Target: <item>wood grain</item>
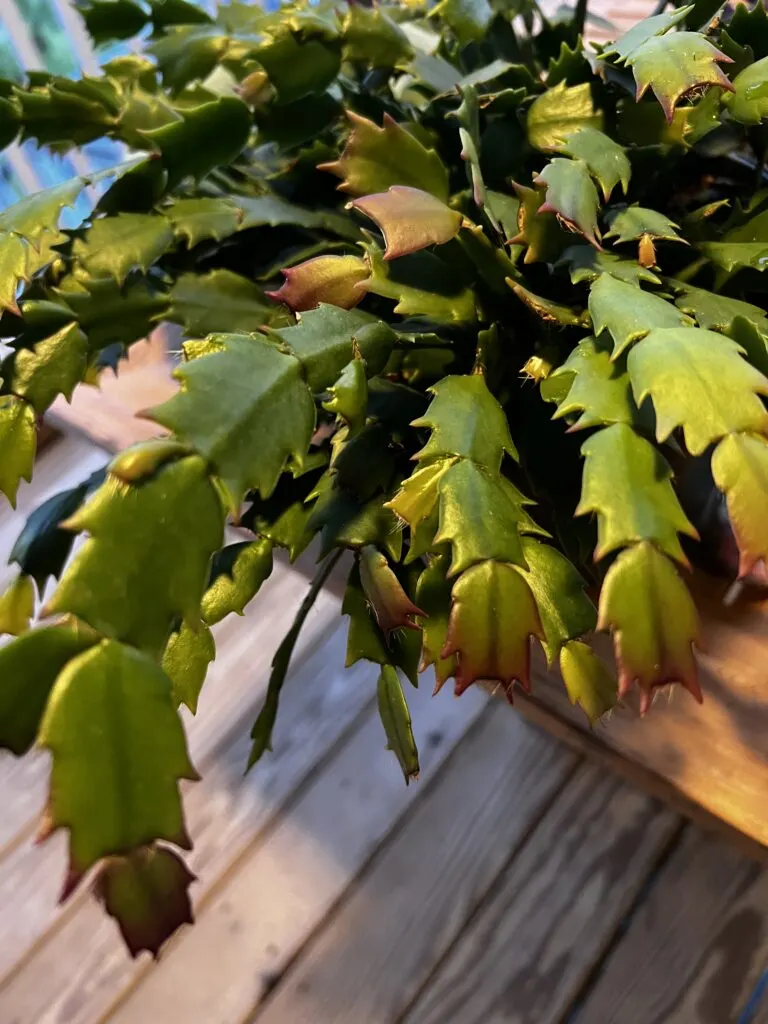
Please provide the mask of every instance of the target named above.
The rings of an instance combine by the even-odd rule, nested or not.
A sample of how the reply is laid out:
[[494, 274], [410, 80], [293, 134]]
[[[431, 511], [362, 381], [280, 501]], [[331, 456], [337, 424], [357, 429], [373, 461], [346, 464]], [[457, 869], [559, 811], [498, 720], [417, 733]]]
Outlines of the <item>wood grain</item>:
[[575, 1024], [600, 1024], [616, 1021], [625, 1024], [735, 1024], [768, 958], [768, 875], [730, 847], [689, 827], [679, 847], [673, 852], [575, 1017]]
[[400, 1024], [441, 1024], [452, 1020], [464, 1024], [553, 1024], [562, 1020], [641, 889], [650, 870], [679, 829], [679, 817], [593, 765], [584, 763], [495, 885], [487, 900], [462, 934], [455, 947]]
[[[422, 780], [407, 787], [391, 753], [386, 750], [382, 727], [374, 708], [325, 765], [317, 767], [310, 784], [293, 804], [276, 818], [269, 832], [258, 837], [199, 913], [197, 924], [174, 941], [158, 968], [147, 971], [142, 983], [108, 1014], [111, 1024], [142, 1023], [153, 1019], [158, 1007], [173, 1006], [175, 1015], [186, 1024], [234, 1024], [241, 1021], [290, 962], [409, 807], [422, 796], [429, 778], [437, 774], [463, 735], [487, 705], [487, 697], [479, 690], [455, 701], [446, 692], [435, 699], [425, 687], [408, 693], [421, 756]], [[38, 1024], [51, 1024], [57, 1019], [44, 1014]], [[80, 1016], [67, 1024], [88, 1019]]]
[[480, 900], [496, 887], [496, 878], [576, 767], [578, 759], [540, 732], [513, 718], [499, 705], [465, 741], [399, 833], [391, 841], [294, 968], [263, 1011], [256, 1014], [260, 1024], [315, 1024], [332, 1021], [336, 1024], [390, 1024], [402, 1012], [465, 925]]

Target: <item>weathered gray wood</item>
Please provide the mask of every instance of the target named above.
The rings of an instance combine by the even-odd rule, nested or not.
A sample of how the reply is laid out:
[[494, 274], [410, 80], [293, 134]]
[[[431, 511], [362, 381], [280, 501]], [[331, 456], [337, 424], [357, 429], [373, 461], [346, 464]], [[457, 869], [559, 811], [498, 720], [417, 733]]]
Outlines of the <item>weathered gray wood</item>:
[[618, 1021], [624, 1024], [735, 1024], [765, 964], [768, 953], [768, 874], [727, 845], [690, 827], [657, 878], [652, 889], [632, 919], [626, 933], [612, 953], [576, 1017], [577, 1024]]
[[[561, 1021], [608, 944], [658, 858], [679, 828], [679, 817], [599, 768], [584, 762], [522, 849], [498, 879], [485, 902], [403, 1019], [402, 1024], [552, 1024]], [[607, 1024], [609, 1018], [593, 1018], [593, 1024]]]
[[[201, 909], [195, 927], [183, 933], [168, 950], [158, 969], [148, 970], [141, 984], [108, 1016], [111, 1024], [151, 1021], [158, 1007], [172, 1006], [174, 1015], [185, 1024], [234, 1024], [242, 1021], [278, 972], [283, 970], [401, 817], [406, 808], [419, 798], [429, 777], [437, 773], [461, 737], [487, 704], [487, 697], [478, 689], [456, 702], [446, 692], [434, 699], [425, 687], [408, 693], [421, 754], [422, 780], [407, 788], [391, 753], [386, 751], [382, 727], [375, 709], [326, 764], [317, 766], [311, 785], [244, 854], [241, 861]], [[44, 1015], [39, 1024], [51, 1024], [55, 1018]]]
[[[495, 889], [497, 876], [575, 769], [576, 757], [499, 705], [463, 743], [417, 808], [300, 959], [258, 1017], [260, 1024], [361, 1024], [387, 1024], [395, 1020], [454, 941], [481, 899]], [[444, 1021], [462, 1019], [446, 1015]]]

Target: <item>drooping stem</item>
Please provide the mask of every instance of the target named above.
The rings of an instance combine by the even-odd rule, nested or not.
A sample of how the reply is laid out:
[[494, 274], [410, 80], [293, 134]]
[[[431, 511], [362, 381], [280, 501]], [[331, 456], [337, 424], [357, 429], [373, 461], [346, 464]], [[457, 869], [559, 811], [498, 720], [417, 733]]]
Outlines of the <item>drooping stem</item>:
[[330, 574], [344, 552], [344, 548], [340, 548], [327, 557], [317, 572], [288, 632], [277, 649], [272, 661], [267, 693], [264, 703], [251, 732], [253, 743], [248, 763], [248, 768], [252, 767], [266, 751], [271, 749], [271, 737], [276, 718], [281, 690], [286, 677], [295, 646], [305, 621]]

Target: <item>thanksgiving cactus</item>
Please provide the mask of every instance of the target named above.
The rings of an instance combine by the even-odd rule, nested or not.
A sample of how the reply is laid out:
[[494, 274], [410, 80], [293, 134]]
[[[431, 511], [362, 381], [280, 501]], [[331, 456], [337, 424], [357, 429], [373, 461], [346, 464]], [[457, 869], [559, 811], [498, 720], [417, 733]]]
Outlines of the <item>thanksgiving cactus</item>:
[[[678, 682], [701, 701], [694, 651], [699, 624], [687, 574], [693, 561], [740, 577], [765, 578], [768, 557], [768, 327], [763, 272], [768, 265], [768, 15], [762, 4], [711, 20], [717, 4], [667, 5], [609, 45], [583, 45], [585, 9], [548, 21], [532, 0], [419, 0], [375, 6], [296, 2], [271, 13], [236, 1], [212, 17], [187, 0], [86, 0], [81, 11], [96, 44], [145, 32], [145, 54], [114, 58], [97, 78], [70, 79], [32, 71], [25, 83], [0, 82], [0, 142], [29, 139], [60, 153], [105, 136], [124, 144], [127, 159], [117, 167], [28, 197], [0, 214], [0, 330], [7, 354], [0, 368], [0, 487], [10, 502], [34, 468], [37, 422], [55, 398], [112, 365], [161, 321], [179, 325], [184, 335], [174, 398], [144, 414], [158, 425], [158, 439], [129, 448], [81, 486], [51, 498], [31, 515], [10, 555], [19, 572], [0, 602], [0, 631], [13, 635], [0, 649], [0, 745], [20, 756], [36, 743], [51, 752], [51, 789], [42, 831], [70, 830], [65, 898], [88, 872], [132, 951], [153, 950], [190, 914], [180, 779], [195, 779], [177, 707], [194, 710], [215, 648], [210, 628], [268, 586], [275, 548], [295, 559], [316, 540], [319, 572], [273, 663], [266, 702], [254, 725], [251, 764], [269, 750], [282, 687], [301, 625], [339, 555], [353, 553], [342, 613], [349, 618], [347, 665], [364, 658], [379, 665], [378, 700], [384, 731], [408, 781], [420, 769], [403, 684], [433, 665], [437, 690], [452, 678], [458, 694], [479, 681], [528, 689], [531, 647], [538, 647], [592, 721], [636, 688], [644, 711], [659, 687]], [[616, 671], [593, 652], [588, 639], [597, 628], [613, 635]], [[59, 226], [65, 206], [96, 202], [79, 227]], [[224, 545], [226, 519], [242, 528], [242, 541]]]

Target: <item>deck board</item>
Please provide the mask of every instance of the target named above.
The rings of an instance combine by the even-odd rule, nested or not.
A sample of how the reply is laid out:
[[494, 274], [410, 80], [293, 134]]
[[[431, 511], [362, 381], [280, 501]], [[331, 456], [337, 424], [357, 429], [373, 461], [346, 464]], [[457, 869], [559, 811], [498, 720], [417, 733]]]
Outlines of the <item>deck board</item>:
[[768, 956], [768, 874], [730, 846], [689, 826], [679, 846], [674, 850], [605, 965], [575, 1019], [575, 1024], [607, 1024], [616, 1020], [626, 1024], [736, 1024], [766, 964]]
[[555, 1024], [564, 1018], [644, 884], [652, 868], [679, 831], [681, 818], [592, 764], [585, 763], [563, 791], [518, 856], [509, 865], [455, 947], [405, 1017], [401, 1024]]
[[497, 877], [577, 767], [578, 759], [541, 732], [520, 721], [499, 701], [475, 731], [465, 739], [435, 784], [421, 798], [411, 818], [384, 850], [263, 1010], [255, 1016], [261, 1024], [314, 1024], [325, 1020], [337, 1024], [386, 1024], [397, 1019], [471, 917], [478, 903], [495, 887]]

